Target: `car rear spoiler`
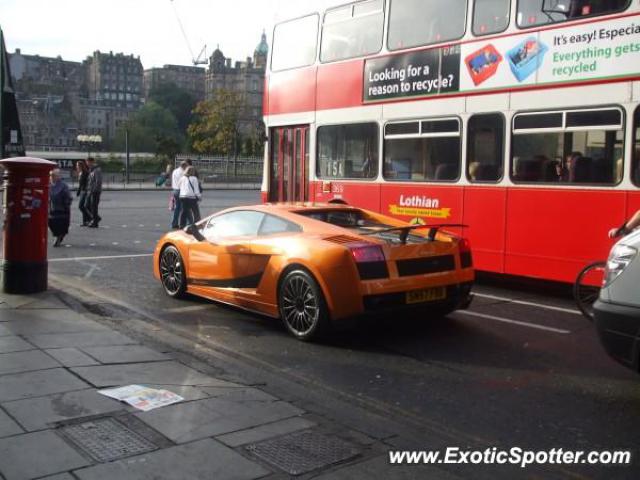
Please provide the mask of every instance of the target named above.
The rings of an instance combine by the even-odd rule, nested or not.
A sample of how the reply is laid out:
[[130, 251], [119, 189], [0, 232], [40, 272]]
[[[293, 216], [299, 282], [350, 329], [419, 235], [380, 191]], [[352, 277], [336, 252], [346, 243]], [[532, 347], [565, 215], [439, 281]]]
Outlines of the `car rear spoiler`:
[[437, 233], [440, 228], [449, 227], [457, 227], [466, 228], [469, 226], [465, 224], [447, 224], [425, 225], [416, 224], [416, 225], [399, 226], [379, 229], [360, 234], [365, 236], [388, 232], [399, 231], [399, 239], [402, 244], [406, 244], [408, 236], [411, 230], [422, 229], [429, 229], [428, 238], [430, 241], [434, 241]]

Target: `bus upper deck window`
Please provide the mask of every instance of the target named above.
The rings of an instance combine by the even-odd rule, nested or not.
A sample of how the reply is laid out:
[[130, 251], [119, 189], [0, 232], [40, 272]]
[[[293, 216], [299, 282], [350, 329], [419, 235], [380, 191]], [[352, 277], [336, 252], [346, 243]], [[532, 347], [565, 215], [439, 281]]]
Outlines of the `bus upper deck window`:
[[327, 11], [323, 21], [320, 59], [323, 63], [372, 54], [379, 52], [382, 48], [384, 21], [384, 0], [370, 0], [365, 2], [343, 6]]
[[431, 0], [427, 2], [420, 0], [391, 0], [388, 39], [388, 50], [396, 50], [439, 43], [459, 39], [464, 35], [466, 27], [467, 0]]
[[475, 36], [479, 36], [493, 34], [503, 32], [509, 26], [509, 19], [511, 0], [475, 0], [473, 12], [473, 24], [472, 31]]
[[316, 59], [318, 24], [318, 15], [311, 15], [278, 24], [274, 29], [273, 50], [271, 62], [271, 70], [277, 71], [308, 66], [313, 64]]
[[517, 15], [517, 23], [519, 27], [524, 28], [547, 24], [564, 22], [590, 16], [597, 16], [620, 12], [626, 9], [630, 4], [631, 0], [543, 0], [534, 2], [530, 0], [518, 0]]

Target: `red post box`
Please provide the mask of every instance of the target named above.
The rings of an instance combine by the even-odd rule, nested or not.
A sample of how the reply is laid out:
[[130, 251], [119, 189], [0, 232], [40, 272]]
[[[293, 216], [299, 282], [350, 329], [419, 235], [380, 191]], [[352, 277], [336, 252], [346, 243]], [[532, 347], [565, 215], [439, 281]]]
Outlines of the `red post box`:
[[17, 294], [36, 293], [47, 289], [47, 276], [48, 272], [47, 253], [49, 186], [49, 172], [57, 166], [54, 162], [36, 158], [20, 157], [2, 160], [0, 164], [6, 169], [4, 187], [4, 213], [2, 278], [1, 283], [3, 292]]

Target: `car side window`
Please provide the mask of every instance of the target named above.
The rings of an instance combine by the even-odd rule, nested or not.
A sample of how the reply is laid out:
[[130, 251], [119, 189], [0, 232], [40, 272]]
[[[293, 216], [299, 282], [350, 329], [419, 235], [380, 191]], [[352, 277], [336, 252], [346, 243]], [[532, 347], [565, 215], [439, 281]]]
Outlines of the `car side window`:
[[260, 228], [259, 235], [269, 235], [288, 232], [298, 232], [302, 231], [301, 227], [294, 223], [272, 215], [266, 214]]
[[264, 217], [264, 213], [253, 211], [236, 211], [211, 218], [202, 233], [207, 239], [212, 241], [231, 237], [244, 236], [257, 236], [260, 225]]

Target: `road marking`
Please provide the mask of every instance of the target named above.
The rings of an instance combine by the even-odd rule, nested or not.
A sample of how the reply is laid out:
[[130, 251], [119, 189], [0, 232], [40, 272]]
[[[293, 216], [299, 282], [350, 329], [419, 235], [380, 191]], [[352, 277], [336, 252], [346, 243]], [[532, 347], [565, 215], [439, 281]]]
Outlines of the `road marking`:
[[92, 243], [88, 246], [93, 247], [97, 246], [96, 245], [96, 243]]
[[140, 240], [136, 240], [135, 242], [134, 240], [134, 244], [139, 244], [142, 242]]
[[122, 228], [127, 228], [127, 225], [122, 225]]
[[151, 257], [154, 255], [151, 253], [149, 254], [139, 254], [123, 255], [105, 256], [83, 257], [61, 258], [55, 258], [47, 260], [50, 262], [78, 262], [86, 260], [102, 260], [117, 259], [136, 258], [147, 257]]
[[119, 245], [119, 242], [112, 242], [112, 245], [116, 246]]
[[529, 306], [534, 306], [540, 308], [578, 315], [583, 315], [579, 310], [548, 305], [546, 305], [534, 302], [513, 299], [511, 298], [479, 293], [473, 292], [476, 296], [495, 300], [506, 301], [517, 304]]
[[142, 224], [139, 224], [138, 227], [143, 228], [146, 226]]
[[570, 334], [571, 332], [567, 330], [559, 329], [553, 327], [549, 327], [537, 324], [526, 322], [519, 321], [476, 312], [467, 310], [459, 310], [454, 313], [477, 317], [481, 318], [525, 327], [529, 328], [542, 330], [560, 334]]

